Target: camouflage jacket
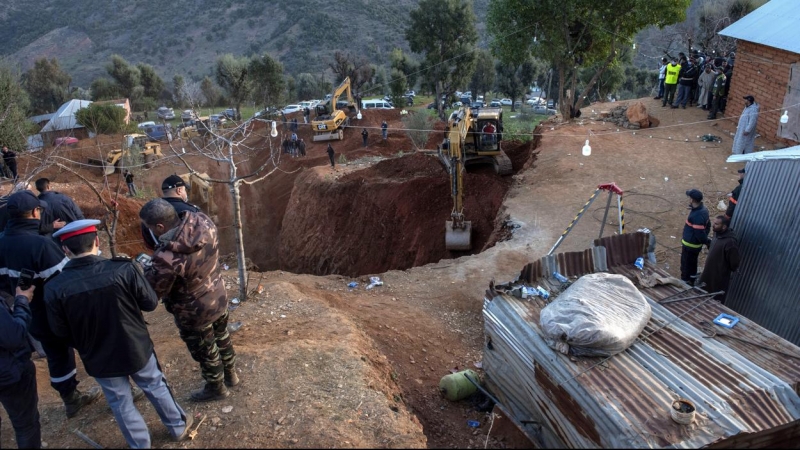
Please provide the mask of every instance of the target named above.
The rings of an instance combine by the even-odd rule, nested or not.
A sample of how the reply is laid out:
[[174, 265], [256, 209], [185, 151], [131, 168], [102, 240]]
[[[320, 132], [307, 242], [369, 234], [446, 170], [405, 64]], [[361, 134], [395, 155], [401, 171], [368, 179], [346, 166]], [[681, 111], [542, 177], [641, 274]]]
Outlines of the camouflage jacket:
[[213, 322], [223, 314], [227, 307], [227, 295], [220, 273], [218, 262], [218, 238], [217, 229], [209, 217], [201, 212], [186, 212], [179, 226], [172, 230], [170, 239], [162, 239], [153, 255], [151, 265], [145, 269], [145, 276], [159, 297], [163, 298], [166, 309], [175, 316], [176, 323], [182, 328], [192, 329], [201, 328]]

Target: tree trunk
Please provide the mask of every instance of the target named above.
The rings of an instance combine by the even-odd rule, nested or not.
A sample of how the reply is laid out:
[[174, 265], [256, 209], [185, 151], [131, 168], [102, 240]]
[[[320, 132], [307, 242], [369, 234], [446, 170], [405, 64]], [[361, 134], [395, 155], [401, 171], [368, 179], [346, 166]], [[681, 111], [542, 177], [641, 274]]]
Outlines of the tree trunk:
[[559, 108], [563, 121], [568, 121], [571, 119], [570, 114], [570, 108], [572, 104], [571, 95], [568, 95], [569, 91], [566, 87], [565, 78], [566, 68], [567, 68], [566, 64], [558, 64], [559, 88], [560, 92], [559, 99]]
[[233, 181], [229, 184], [233, 202], [234, 222], [233, 224], [235, 233], [238, 270], [239, 288], [239, 301], [247, 301], [247, 294], [246, 290], [247, 284], [247, 274], [243, 241], [243, 234], [241, 214], [239, 181]]

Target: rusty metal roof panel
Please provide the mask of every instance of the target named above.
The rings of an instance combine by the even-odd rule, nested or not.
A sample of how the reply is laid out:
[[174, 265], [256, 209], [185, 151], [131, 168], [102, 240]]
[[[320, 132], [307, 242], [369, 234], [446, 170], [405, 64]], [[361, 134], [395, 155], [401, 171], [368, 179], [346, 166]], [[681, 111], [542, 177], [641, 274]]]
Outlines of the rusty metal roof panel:
[[[726, 308], [714, 301], [690, 300], [662, 305], [656, 301], [681, 292], [679, 288], [660, 286], [642, 290], [652, 307], [652, 317], [642, 335], [630, 348], [599, 365], [601, 358], [574, 358], [554, 352], [545, 344], [539, 325], [539, 314], [544, 305], [542, 299], [522, 300], [491, 290], [483, 304], [487, 344], [483, 362], [488, 384], [527, 435], [540, 447], [595, 448], [636, 448], [761, 447], [795, 442], [788, 436], [800, 436], [800, 398], [796, 389], [800, 374], [800, 366], [789, 358], [770, 355], [768, 351], [726, 338], [708, 338], [697, 322], [710, 321]], [[743, 317], [735, 329], [740, 335], [800, 356], [800, 349]], [[691, 426], [677, 425], [669, 416], [669, 406], [678, 396], [691, 400], [699, 409], [695, 422]], [[633, 238], [613, 239], [605, 242], [609, 261], [627, 261], [640, 248]], [[611, 267], [611, 271], [633, 277], [628, 262], [621, 266]]]

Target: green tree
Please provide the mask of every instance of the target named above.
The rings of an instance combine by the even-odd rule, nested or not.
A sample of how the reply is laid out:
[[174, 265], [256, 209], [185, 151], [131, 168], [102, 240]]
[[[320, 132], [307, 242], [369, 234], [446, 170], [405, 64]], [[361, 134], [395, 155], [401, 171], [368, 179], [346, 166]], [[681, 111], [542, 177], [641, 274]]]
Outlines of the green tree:
[[26, 138], [30, 131], [26, 113], [29, 106], [29, 97], [18, 80], [18, 75], [6, 66], [0, 66], [0, 145], [6, 145], [13, 150], [20, 150], [26, 148], [27, 142]]
[[365, 85], [371, 82], [375, 74], [375, 69], [365, 57], [342, 52], [337, 50], [334, 53], [333, 61], [328, 65], [336, 76], [335, 84], [339, 85], [346, 77], [350, 78], [351, 91], [360, 92]]
[[[630, 45], [635, 34], [649, 25], [661, 27], [684, 20], [690, 0], [572, 0], [568, 2], [561, 0], [539, 0], [535, 2], [521, 2], [517, 0], [495, 0], [490, 2], [487, 17], [487, 29], [494, 38], [491, 45], [494, 54], [504, 62], [519, 60], [532, 53], [550, 63], [558, 73], [560, 109], [564, 118], [573, 118], [575, 109], [580, 107], [597, 80], [615, 59], [619, 48]], [[591, 78], [578, 93], [577, 85], [580, 68], [595, 65], [597, 69]], [[515, 33], [508, 33], [508, 29], [519, 30]]]
[[165, 86], [164, 82], [160, 76], [156, 72], [152, 65], [141, 63], [137, 67], [140, 74], [140, 83], [144, 89], [144, 97], [149, 97], [155, 99], [160, 99]]
[[399, 70], [392, 68], [390, 74], [390, 79], [389, 83], [390, 91], [390, 97], [392, 102], [396, 107], [401, 108], [406, 107], [406, 99], [404, 95], [408, 88], [407, 80], [405, 74]]
[[408, 87], [412, 89], [416, 86], [419, 75], [419, 71], [420, 65], [411, 56], [406, 54], [400, 48], [396, 48], [391, 52], [390, 59], [390, 64], [392, 69], [397, 69], [405, 76]]
[[141, 74], [138, 68], [129, 64], [122, 56], [116, 54], [111, 56], [111, 61], [106, 67], [107, 72], [117, 84], [121, 96], [128, 97], [133, 103], [134, 91], [136, 87], [141, 85]]
[[173, 100], [178, 107], [184, 107], [186, 104], [186, 100], [185, 96], [186, 84], [183, 76], [179, 74], [175, 74], [173, 77]]
[[252, 85], [248, 73], [248, 67], [251, 59], [244, 57], [236, 57], [231, 54], [224, 54], [217, 59], [215, 72], [217, 83], [227, 92], [229, 100], [234, 104], [238, 116], [240, 116], [240, 111], [241, 105], [248, 97], [252, 89]]
[[253, 86], [253, 96], [258, 104], [268, 107], [277, 107], [283, 96], [286, 85], [283, 74], [284, 70], [283, 65], [268, 54], [260, 56], [253, 56], [250, 61], [248, 75]]
[[475, 65], [474, 47], [477, 41], [476, 20], [471, 1], [461, 0], [420, 0], [417, 8], [410, 12], [410, 25], [405, 31], [406, 38], [412, 51], [424, 54], [424, 65], [427, 69], [425, 76], [434, 86], [434, 96], [440, 119], [445, 120], [444, 107], [439, 100], [452, 94], [469, 80]]
[[434, 128], [433, 117], [428, 111], [423, 109], [410, 111], [407, 115], [403, 116], [402, 120], [407, 135], [416, 149], [424, 149], [427, 144], [431, 130]]
[[114, 105], [100, 105], [93, 103], [87, 107], [82, 108], [75, 112], [75, 118], [77, 123], [82, 125], [95, 134], [114, 134], [122, 132], [125, 126], [124, 118], [125, 120], [126, 111], [121, 107]]
[[203, 78], [200, 84], [200, 90], [205, 100], [205, 106], [219, 106], [221, 94], [220, 96], [219, 90], [210, 77], [207, 76]]
[[90, 88], [91, 94], [91, 98], [93, 101], [114, 99], [120, 97], [119, 85], [110, 79], [101, 77], [92, 81]]
[[495, 74], [494, 59], [490, 52], [486, 50], [478, 50], [476, 53], [476, 62], [475, 69], [470, 80], [469, 85], [470, 90], [476, 95], [480, 94], [485, 96], [488, 91], [492, 89], [495, 83]]
[[498, 61], [495, 68], [497, 76], [496, 83], [498, 90], [511, 99], [512, 103], [522, 96], [526, 92], [534, 77], [534, 73], [533, 62], [530, 57], [518, 63], [505, 63]]
[[35, 61], [34, 66], [22, 75], [22, 85], [29, 94], [32, 112], [37, 115], [55, 111], [69, 99], [71, 78], [69, 74], [62, 70], [57, 59], [42, 58]]

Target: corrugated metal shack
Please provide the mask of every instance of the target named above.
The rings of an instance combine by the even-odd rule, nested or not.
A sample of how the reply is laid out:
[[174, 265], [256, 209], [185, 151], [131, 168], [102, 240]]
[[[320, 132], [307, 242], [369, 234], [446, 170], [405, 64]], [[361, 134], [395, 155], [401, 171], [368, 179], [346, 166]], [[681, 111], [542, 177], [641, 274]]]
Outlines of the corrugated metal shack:
[[[732, 279], [726, 303], [732, 308], [793, 343], [800, 345], [800, 253], [800, 161], [800, 157], [800, 146], [774, 152], [758, 152], [745, 155], [735, 155], [737, 160], [752, 159], [746, 166], [747, 172], [731, 226], [739, 236], [740, 252], [743, 256], [741, 266]], [[773, 155], [778, 158], [788, 159], [771, 159]], [[769, 159], [756, 160], [760, 157]]]
[[[711, 322], [721, 311], [742, 318], [729, 333], [774, 348], [783, 353], [800, 355], [799, 348], [712, 300], [700, 299], [680, 301], [662, 305], [657, 302], [668, 297], [672, 300], [699, 294], [669, 285], [659, 285], [651, 288], [640, 288], [652, 306], [652, 318], [635, 344], [625, 351], [601, 363], [601, 358], [572, 357], [555, 352], [545, 344], [539, 325], [539, 315], [545, 304], [539, 297], [524, 300], [500, 292], [493, 286], [487, 291], [484, 306], [486, 343], [483, 362], [487, 385], [516, 424], [539, 448], [728, 448], [797, 447], [800, 442], [800, 357], [794, 358], [726, 337], [708, 338], [698, 322]], [[529, 284], [546, 286], [554, 269], [570, 277], [603, 270], [635, 278], [634, 260], [645, 253], [647, 235], [640, 233], [601, 238], [591, 250], [553, 255], [529, 264], [523, 269], [519, 280]], [[678, 398], [688, 399], [698, 407], [696, 417], [692, 425], [679, 425], [670, 418], [670, 406]], [[647, 264], [645, 269], [665, 277], [669, 274]]]

